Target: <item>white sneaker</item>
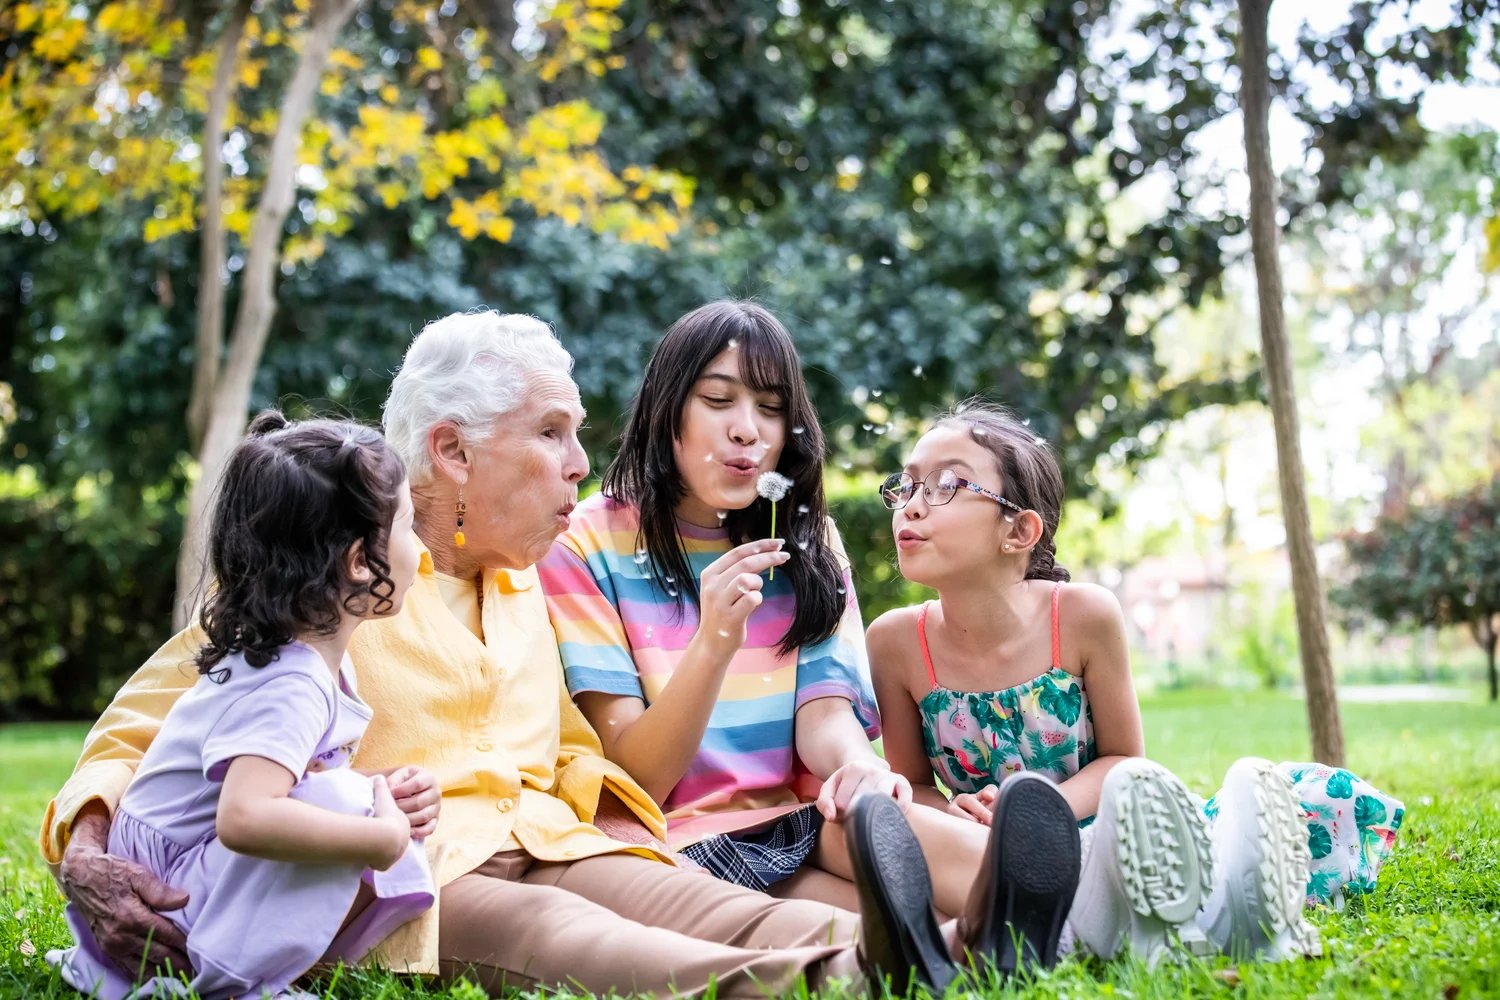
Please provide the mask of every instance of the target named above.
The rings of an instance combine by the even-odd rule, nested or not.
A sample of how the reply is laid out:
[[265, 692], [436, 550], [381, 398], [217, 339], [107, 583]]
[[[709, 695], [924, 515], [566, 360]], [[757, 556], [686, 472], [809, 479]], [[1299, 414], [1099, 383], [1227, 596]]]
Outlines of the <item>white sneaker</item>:
[[1216, 879], [1198, 923], [1210, 942], [1223, 952], [1237, 959], [1272, 959], [1322, 954], [1319, 932], [1304, 917], [1305, 890], [1311, 859], [1303, 813], [1291, 782], [1268, 760], [1244, 757], [1230, 767], [1218, 798], [1219, 812], [1211, 827]]
[[1116, 765], [1106, 777], [1101, 790], [1100, 804], [1068, 924], [1078, 944], [1099, 957], [1111, 958], [1127, 946], [1152, 965], [1179, 948], [1203, 954], [1208, 950], [1195, 920], [1212, 884], [1212, 856], [1204, 816], [1182, 782], [1165, 767], [1143, 758], [1130, 758]]

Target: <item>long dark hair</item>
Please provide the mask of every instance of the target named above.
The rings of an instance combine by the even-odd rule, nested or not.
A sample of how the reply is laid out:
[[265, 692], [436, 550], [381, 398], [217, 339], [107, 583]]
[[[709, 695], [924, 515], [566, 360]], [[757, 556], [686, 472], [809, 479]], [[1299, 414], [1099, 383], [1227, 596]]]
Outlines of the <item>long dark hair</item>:
[[[199, 619], [208, 639], [194, 658], [199, 672], [221, 682], [229, 675], [219, 662], [238, 651], [252, 667], [262, 667], [274, 659], [276, 650], [300, 634], [325, 635], [338, 630], [342, 610], [357, 615], [388, 612], [394, 592], [388, 561], [389, 532], [406, 474], [401, 461], [376, 430], [354, 423], [326, 420], [290, 423], [279, 411], [269, 410], [258, 415], [229, 460], [219, 484], [212, 519], [209, 557], [215, 585]], [[373, 579], [364, 585], [349, 578], [345, 558], [354, 542], [361, 541]]]
[[[776, 470], [794, 483], [778, 506], [778, 527], [792, 545], [792, 559], [780, 569], [791, 581], [795, 597], [795, 615], [779, 646], [782, 655], [833, 636], [846, 605], [842, 569], [826, 538], [827, 507], [822, 478], [825, 440], [802, 374], [800, 357], [787, 330], [769, 311], [750, 301], [723, 300], [705, 305], [676, 320], [654, 351], [633, 404], [619, 451], [602, 477], [603, 493], [640, 510], [640, 541], [658, 578], [682, 581], [675, 596], [680, 610], [685, 592], [697, 601], [697, 588], [673, 514], [686, 490], [673, 453], [692, 388], [711, 361], [733, 343], [737, 343], [743, 378], [754, 392], [776, 393], [783, 399], [787, 436]], [[732, 546], [770, 535], [771, 503], [760, 497], [748, 508], [726, 512], [725, 524]]]
[[1065, 487], [1060, 468], [1051, 447], [1006, 409], [975, 398], [965, 402], [936, 421], [935, 425], [956, 424], [964, 426], [973, 440], [991, 452], [1001, 478], [1000, 493], [1021, 507], [1036, 511], [1043, 521], [1043, 535], [1031, 550], [1025, 578], [1058, 581], [1070, 581], [1070, 573], [1056, 562], [1055, 537], [1065, 496]]

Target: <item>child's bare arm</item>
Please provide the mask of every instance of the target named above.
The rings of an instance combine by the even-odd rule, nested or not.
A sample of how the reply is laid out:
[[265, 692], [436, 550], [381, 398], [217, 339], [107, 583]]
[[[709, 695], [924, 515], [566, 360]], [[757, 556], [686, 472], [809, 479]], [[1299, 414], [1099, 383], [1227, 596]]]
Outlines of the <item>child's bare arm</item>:
[[384, 776], [374, 776], [375, 816], [369, 817], [345, 815], [288, 797], [297, 779], [279, 763], [257, 756], [240, 756], [231, 761], [224, 779], [216, 817], [216, 831], [221, 844], [238, 853], [274, 860], [315, 864], [357, 863], [379, 870], [387, 869], [401, 857], [411, 837], [411, 824], [394, 803]]
[[1063, 652], [1066, 659], [1072, 643], [1083, 666], [1084, 685], [1092, 712], [1097, 757], [1058, 787], [1080, 819], [1097, 813], [1102, 784], [1109, 770], [1125, 758], [1145, 754], [1139, 705], [1132, 681], [1123, 614], [1116, 598], [1106, 589], [1092, 585], [1070, 585], [1066, 588], [1063, 621], [1073, 625], [1063, 632]]
[[900, 610], [885, 613], [868, 627], [866, 637], [872, 680], [881, 719], [883, 751], [887, 762], [895, 772], [906, 777], [912, 787], [913, 801], [946, 810], [950, 802], [935, 785], [932, 767], [923, 750], [921, 735], [921, 720], [910, 679], [910, 665], [899, 649], [899, 637], [902, 629], [915, 627]]

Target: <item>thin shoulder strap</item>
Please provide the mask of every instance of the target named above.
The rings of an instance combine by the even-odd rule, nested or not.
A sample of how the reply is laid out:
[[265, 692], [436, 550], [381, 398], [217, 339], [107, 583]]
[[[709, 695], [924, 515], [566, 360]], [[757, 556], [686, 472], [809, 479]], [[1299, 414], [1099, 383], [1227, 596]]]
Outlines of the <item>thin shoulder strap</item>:
[[926, 635], [926, 621], [931, 602], [925, 602], [918, 613], [917, 628], [919, 643], [931, 684], [934, 689], [938, 687]]
[[1054, 586], [1051, 598], [1051, 635], [1052, 665], [1053, 669], [1061, 669], [1060, 642], [1060, 618], [1059, 613], [1062, 582], [1057, 582]]

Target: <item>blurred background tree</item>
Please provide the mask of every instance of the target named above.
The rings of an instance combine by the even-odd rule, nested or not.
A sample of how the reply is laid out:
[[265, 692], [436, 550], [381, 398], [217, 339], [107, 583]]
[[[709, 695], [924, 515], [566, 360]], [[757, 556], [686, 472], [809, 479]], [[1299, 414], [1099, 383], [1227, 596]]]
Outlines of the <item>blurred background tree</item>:
[[[779, 314], [797, 337], [833, 449], [830, 485], [857, 569], [867, 618], [904, 599], [873, 482], [930, 413], [976, 391], [1013, 405], [1060, 448], [1079, 550], [1063, 563], [1121, 572], [1166, 550], [1166, 529], [1124, 517], [1139, 469], [1215, 424], [1222, 440], [1193, 446], [1224, 468], [1204, 551], [1255, 528], [1230, 484], [1239, 473], [1232, 431], [1255, 421], [1259, 358], [1243, 331], [1242, 289], [1226, 276], [1247, 250], [1233, 172], [1209, 153], [1235, 115], [1232, 3], [980, 2], [628, 0], [603, 11], [581, 2], [537, 6], [369, 0], [357, 7], [319, 86], [280, 246], [275, 308], [248, 407], [280, 403], [295, 414], [333, 410], [373, 421], [409, 338], [430, 318], [480, 305], [534, 313], [552, 322], [573, 353], [592, 424], [586, 443], [597, 470], [609, 454], [648, 351], [673, 318], [714, 296], [754, 295]], [[0, 155], [0, 382], [10, 386], [11, 416], [0, 405], [0, 486], [10, 534], [0, 552], [0, 713], [88, 715], [167, 633], [172, 571], [187, 486], [198, 469], [188, 423], [203, 227], [175, 201], [111, 194], [82, 212], [28, 195], [48, 178]], [[1419, 81], [1463, 80], [1494, 57], [1474, 47], [1496, 21], [1488, 4], [1468, 4], [1426, 31], [1427, 57], [1398, 39], [1395, 54], [1340, 25], [1302, 28], [1302, 43], [1273, 54], [1273, 81], [1312, 149], [1287, 181], [1286, 212], [1294, 235], [1360, 194], [1350, 170], [1408, 161], [1428, 144], [1414, 97], [1394, 107], [1376, 68], [1402, 60]], [[587, 104], [591, 130], [563, 150], [623, 182], [632, 163], [652, 179], [639, 203], [667, 246], [506, 192], [523, 183], [525, 160], [502, 151], [497, 169], [473, 155], [450, 177], [447, 143], [498, 119], [514, 143], [531, 117], [572, 101]], [[248, 24], [241, 66], [263, 59], [256, 82], [239, 81], [224, 152], [226, 205], [259, 189], [276, 94], [291, 71], [284, 37], [265, 42], [279, 5], [263, 4]], [[22, 66], [36, 38], [0, 20], [0, 102], [24, 99]], [[238, 309], [248, 218], [225, 213], [225, 311]], [[197, 52], [211, 52], [232, 6], [201, 8]], [[1333, 97], [1304, 82], [1334, 64], [1355, 82]], [[181, 143], [201, 144], [202, 113], [179, 108]], [[1321, 361], [1325, 349], [1294, 329], [1299, 360]], [[454, 210], [499, 189], [501, 212]], [[1494, 215], [1492, 192], [1475, 187], [1478, 225]], [[448, 185], [430, 196], [419, 182], [431, 163]], [[7, 150], [29, 150], [25, 133], [0, 125]], [[68, 159], [73, 172], [105, 172], [86, 155]], [[211, 90], [210, 62], [188, 77]], [[75, 21], [117, 5], [85, 3]]]
[[1500, 634], [1500, 482], [1494, 482], [1448, 499], [1404, 508], [1399, 514], [1382, 517], [1372, 531], [1348, 536], [1345, 541], [1354, 578], [1334, 595], [1356, 620], [1372, 620], [1390, 627], [1455, 626], [1466, 628], [1486, 657], [1489, 700], [1500, 701], [1500, 679], [1496, 665], [1497, 638]]

